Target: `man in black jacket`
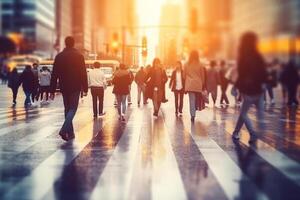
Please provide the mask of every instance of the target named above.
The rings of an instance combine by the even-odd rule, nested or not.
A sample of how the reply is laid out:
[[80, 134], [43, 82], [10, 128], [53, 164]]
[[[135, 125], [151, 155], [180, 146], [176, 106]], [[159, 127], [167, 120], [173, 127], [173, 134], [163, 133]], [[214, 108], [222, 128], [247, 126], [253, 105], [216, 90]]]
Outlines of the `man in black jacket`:
[[66, 37], [65, 42], [66, 48], [60, 53], [56, 56], [54, 62], [50, 88], [51, 88], [51, 95], [50, 97], [53, 101], [57, 84], [57, 80], [59, 80], [59, 84], [63, 99], [65, 110], [65, 121], [59, 133], [62, 138], [67, 141], [75, 138], [73, 126], [72, 122], [77, 110], [79, 101], [80, 91], [83, 90], [86, 97], [88, 89], [87, 75], [84, 58], [74, 47], [75, 42], [73, 37], [68, 36], [70, 37]]

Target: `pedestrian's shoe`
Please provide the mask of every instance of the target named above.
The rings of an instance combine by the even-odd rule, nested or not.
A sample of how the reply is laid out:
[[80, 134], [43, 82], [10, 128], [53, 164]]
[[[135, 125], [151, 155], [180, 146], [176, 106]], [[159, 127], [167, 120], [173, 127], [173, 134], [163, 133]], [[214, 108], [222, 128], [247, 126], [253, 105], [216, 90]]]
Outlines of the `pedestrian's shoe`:
[[275, 102], [273, 98], [271, 101], [271, 105], [275, 105]]
[[168, 101], [168, 99], [164, 99], [163, 98], [162, 103], [167, 103]]
[[158, 112], [156, 110], [153, 114], [153, 116], [157, 118], [158, 116]]
[[68, 141], [68, 137], [67, 134], [63, 133], [64, 132], [59, 132], [59, 134], [64, 141]]
[[122, 120], [120, 121], [125, 122], [125, 118], [122, 114], [121, 119]]
[[93, 115], [93, 118], [96, 119], [97, 117], [97, 115]]
[[131, 105], [132, 103], [133, 102], [128, 102], [128, 105]]
[[192, 116], [191, 118], [191, 122], [194, 123], [195, 121], [195, 116]]
[[250, 138], [248, 142], [249, 144], [253, 144], [256, 143], [257, 139], [257, 137], [256, 133], [252, 133], [254, 132], [250, 133]]
[[179, 111], [179, 116], [182, 116], [183, 113], [181, 112], [183, 111]]
[[238, 132], [234, 132], [232, 135], [232, 139], [235, 140], [239, 140], [240, 138], [240, 136]]
[[101, 117], [105, 115], [107, 113], [103, 112], [98, 115]]

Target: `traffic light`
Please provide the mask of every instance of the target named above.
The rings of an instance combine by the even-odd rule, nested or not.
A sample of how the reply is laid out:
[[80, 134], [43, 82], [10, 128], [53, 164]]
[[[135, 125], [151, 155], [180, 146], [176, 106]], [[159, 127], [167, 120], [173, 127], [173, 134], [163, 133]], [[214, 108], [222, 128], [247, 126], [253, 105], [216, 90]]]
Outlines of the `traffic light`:
[[145, 35], [142, 39], [142, 55], [143, 57], [147, 57], [147, 38]]
[[119, 40], [118, 33], [114, 33], [113, 36], [112, 41], [110, 47], [111, 45], [111, 48], [115, 54], [118, 52], [119, 48]]

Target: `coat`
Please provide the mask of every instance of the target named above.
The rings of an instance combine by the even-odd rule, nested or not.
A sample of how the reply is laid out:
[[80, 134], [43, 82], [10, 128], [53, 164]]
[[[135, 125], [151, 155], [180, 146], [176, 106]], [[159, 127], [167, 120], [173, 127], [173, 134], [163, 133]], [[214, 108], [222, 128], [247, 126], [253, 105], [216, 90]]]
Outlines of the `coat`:
[[33, 92], [33, 91], [35, 88], [35, 77], [33, 71], [30, 69], [25, 69], [20, 76], [20, 84], [22, 84], [23, 90], [26, 92]]
[[82, 54], [74, 48], [66, 48], [56, 56], [54, 62], [50, 88], [52, 93], [54, 93], [56, 89], [57, 84], [57, 80], [59, 80], [59, 85], [62, 93], [67, 93], [78, 92], [82, 90], [87, 93], [88, 89], [87, 72], [86, 70], [84, 58]]
[[132, 77], [129, 71], [128, 70], [120, 69], [117, 71], [116, 71], [112, 80], [112, 84], [114, 85], [113, 92], [114, 94], [119, 95], [128, 95], [130, 91], [129, 88], [132, 82]]
[[147, 75], [146, 71], [144, 70], [139, 70], [136, 75], [135, 77], [135, 81], [137, 85], [140, 85], [145, 84], [146, 79]]
[[[146, 78], [146, 89], [145, 96], [148, 98], [152, 99], [154, 91], [154, 88], [157, 87], [158, 89], [163, 91], [164, 89], [166, 81], [167, 83], [168, 78], [166, 74], [165, 70], [161, 69], [162, 68], [157, 68], [151, 67], [151, 70], [150, 68]], [[161, 73], [160, 75], [157, 73]], [[159, 80], [158, 82], [156, 81]], [[162, 77], [159, 77], [160, 76]]]
[[204, 67], [200, 64], [196, 63], [190, 63], [192, 64], [187, 63], [184, 68], [185, 86], [185, 92], [202, 92], [205, 86], [205, 71]]
[[11, 72], [8, 77], [8, 87], [12, 89], [17, 89], [20, 85], [20, 76], [17, 72], [15, 73]]
[[218, 71], [214, 68], [211, 68], [207, 70], [207, 77], [206, 81], [207, 89], [209, 92], [217, 91], [218, 83], [219, 85], [219, 75]]
[[[169, 84], [170, 87], [173, 92], [176, 90], [176, 80], [177, 82], [176, 77], [176, 72], [178, 71], [174, 70], [172, 73], [171, 78]], [[181, 91], [184, 91], [184, 87], [185, 81], [183, 70], [181, 70], [181, 77], [182, 85], [183, 87]]]

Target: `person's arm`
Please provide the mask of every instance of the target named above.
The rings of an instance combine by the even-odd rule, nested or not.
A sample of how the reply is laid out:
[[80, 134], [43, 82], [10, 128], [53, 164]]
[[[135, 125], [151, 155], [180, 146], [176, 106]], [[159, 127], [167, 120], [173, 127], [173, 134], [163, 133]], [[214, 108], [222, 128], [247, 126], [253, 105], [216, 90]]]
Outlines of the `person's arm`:
[[171, 77], [170, 81], [169, 82], [169, 88], [172, 88], [173, 83], [175, 80], [174, 81], [175, 77], [174, 79], [175, 71], [173, 71]]
[[81, 86], [83, 90], [84, 93], [87, 93], [88, 91], [88, 86], [87, 71], [86, 69], [84, 57], [81, 54], [80, 63], [80, 67], [79, 65], [80, 69], [81, 81]]
[[52, 75], [51, 74], [50, 89], [50, 93], [52, 93], [53, 95], [51, 95], [52, 99], [54, 98], [54, 92], [55, 93], [57, 85], [58, 77], [58, 58], [56, 57], [54, 61]]

